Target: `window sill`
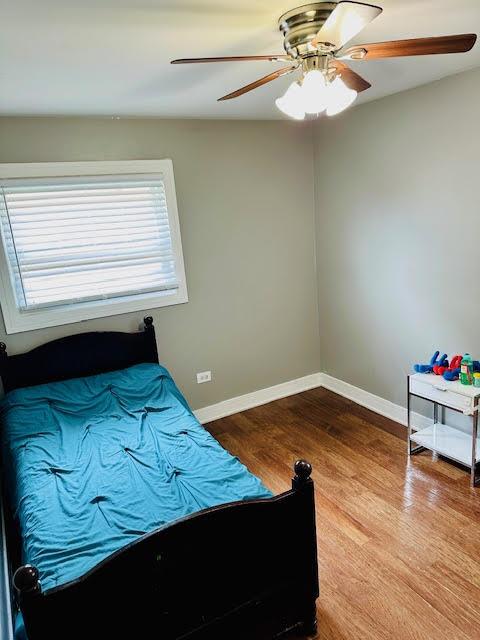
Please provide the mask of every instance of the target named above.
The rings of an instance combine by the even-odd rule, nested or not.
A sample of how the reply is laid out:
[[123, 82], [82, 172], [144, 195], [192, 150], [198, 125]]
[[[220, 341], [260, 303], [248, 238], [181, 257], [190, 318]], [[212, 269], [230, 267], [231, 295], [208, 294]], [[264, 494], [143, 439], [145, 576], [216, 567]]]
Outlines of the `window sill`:
[[78, 304], [26, 312], [21, 312], [17, 309], [4, 310], [4, 321], [7, 334], [11, 334], [80, 322], [87, 320], [158, 308], [187, 303], [189, 299], [185, 285], [173, 292], [152, 293], [99, 301], [79, 303]]

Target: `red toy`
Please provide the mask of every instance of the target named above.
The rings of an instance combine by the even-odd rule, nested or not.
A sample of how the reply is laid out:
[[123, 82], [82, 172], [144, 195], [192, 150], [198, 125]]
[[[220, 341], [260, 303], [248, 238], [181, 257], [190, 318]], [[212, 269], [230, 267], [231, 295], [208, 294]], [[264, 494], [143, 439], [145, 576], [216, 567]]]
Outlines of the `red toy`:
[[441, 375], [443, 376], [445, 372], [452, 372], [460, 367], [462, 359], [462, 355], [457, 355], [452, 358], [449, 366], [445, 366], [435, 365], [433, 368], [433, 372], [437, 375]]

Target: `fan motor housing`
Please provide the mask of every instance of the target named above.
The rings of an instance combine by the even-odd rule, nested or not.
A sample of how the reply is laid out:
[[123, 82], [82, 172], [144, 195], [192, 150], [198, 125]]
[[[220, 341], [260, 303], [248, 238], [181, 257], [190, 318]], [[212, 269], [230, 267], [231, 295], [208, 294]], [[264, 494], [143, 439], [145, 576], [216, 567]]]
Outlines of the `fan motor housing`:
[[[317, 34], [326, 21], [337, 6], [337, 2], [317, 2], [304, 5], [291, 10], [284, 14], [279, 19], [279, 28], [284, 37], [284, 47], [286, 52], [294, 58], [302, 57], [318, 53], [317, 47], [311, 46], [311, 41]], [[327, 42], [324, 48], [325, 52], [335, 49], [334, 45], [329, 46]]]

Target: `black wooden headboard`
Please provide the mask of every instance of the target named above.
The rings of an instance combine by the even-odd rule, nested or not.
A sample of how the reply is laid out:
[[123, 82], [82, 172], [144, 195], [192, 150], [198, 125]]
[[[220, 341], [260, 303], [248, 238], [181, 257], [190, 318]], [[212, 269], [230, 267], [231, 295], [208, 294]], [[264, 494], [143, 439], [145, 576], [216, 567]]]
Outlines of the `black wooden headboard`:
[[58, 339], [44, 344], [26, 353], [8, 356], [5, 343], [0, 343], [0, 374], [5, 392], [18, 388], [98, 374], [121, 369], [141, 363], [158, 363], [158, 354], [152, 317], [144, 317], [144, 331], [132, 333], [114, 332], [92, 332], [79, 334]]

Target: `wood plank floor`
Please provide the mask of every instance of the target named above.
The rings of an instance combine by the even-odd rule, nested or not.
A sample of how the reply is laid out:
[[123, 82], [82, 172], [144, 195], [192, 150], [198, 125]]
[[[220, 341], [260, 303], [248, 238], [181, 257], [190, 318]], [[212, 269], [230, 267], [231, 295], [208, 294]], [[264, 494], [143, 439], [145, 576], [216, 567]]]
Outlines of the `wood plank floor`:
[[468, 472], [441, 460], [433, 460], [430, 453], [421, 454], [408, 461], [402, 427], [324, 389], [316, 389], [210, 423], [207, 428], [232, 453], [236, 455], [275, 493], [289, 489], [293, 461], [302, 456], [312, 463], [315, 484], [321, 593], [318, 603], [319, 638], [326, 640], [455, 640], [480, 639], [480, 489], [470, 489]]

